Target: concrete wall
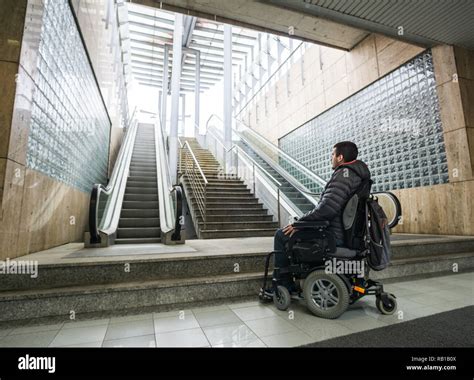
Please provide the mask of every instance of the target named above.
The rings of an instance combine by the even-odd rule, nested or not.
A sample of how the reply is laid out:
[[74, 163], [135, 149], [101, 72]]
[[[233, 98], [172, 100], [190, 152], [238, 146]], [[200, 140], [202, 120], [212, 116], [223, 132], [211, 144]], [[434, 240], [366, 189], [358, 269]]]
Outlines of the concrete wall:
[[[90, 194], [80, 191], [26, 167], [26, 154], [31, 113], [31, 103], [35, 86], [34, 82], [43, 4], [41, 0], [1, 0], [0, 5], [0, 90], [2, 103], [0, 113], [0, 259], [12, 258], [74, 241], [82, 241], [87, 224], [89, 199]], [[110, 79], [113, 62], [105, 43], [110, 40], [111, 29], [105, 32], [105, 24], [98, 21], [105, 16], [105, 0], [91, 2], [81, 1], [74, 1], [86, 43], [113, 125], [111, 136], [111, 159], [113, 159], [119, 147], [121, 132], [119, 128], [119, 111], [114, 84]]]
[[[402, 222], [394, 232], [466, 235], [474, 235], [474, 213], [472, 208], [474, 156], [474, 68], [474, 53], [457, 47], [441, 46], [432, 49], [434, 66], [449, 169], [449, 184], [393, 191], [401, 200], [403, 211]], [[378, 35], [370, 35], [350, 52], [315, 46], [306, 51], [303, 58], [303, 73], [300, 61], [295, 62], [289, 72], [290, 95], [287, 94], [287, 79], [284, 75], [267, 93], [267, 113], [263, 97], [247, 107], [241, 116], [254, 129], [276, 144], [281, 137], [403, 64], [425, 49]]]

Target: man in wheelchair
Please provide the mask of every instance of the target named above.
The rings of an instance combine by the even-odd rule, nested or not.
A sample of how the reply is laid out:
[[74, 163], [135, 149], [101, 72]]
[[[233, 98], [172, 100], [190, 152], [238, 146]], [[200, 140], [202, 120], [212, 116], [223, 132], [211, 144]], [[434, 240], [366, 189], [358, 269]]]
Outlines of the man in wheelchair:
[[[351, 219], [353, 224], [359, 231], [352, 229], [351, 248], [355, 245], [362, 247], [364, 238], [365, 214], [361, 208], [362, 202], [352, 202], [358, 195], [367, 198], [370, 192], [370, 171], [365, 163], [357, 159], [358, 149], [354, 142], [344, 141], [336, 144], [333, 148], [331, 160], [333, 172], [323, 191], [316, 207], [293, 223], [277, 231], [274, 240], [274, 250], [267, 258], [264, 286], [260, 294], [261, 301], [272, 299], [280, 310], [286, 310], [289, 306], [292, 297], [305, 299], [308, 307], [315, 315], [326, 318], [336, 318], [344, 312], [349, 304], [368, 294], [375, 294], [377, 298], [377, 307], [385, 314], [392, 314], [396, 308], [395, 297], [384, 292], [381, 284], [368, 279], [368, 272], [363, 267], [361, 272], [336, 274], [327, 272], [327, 265], [332, 259], [334, 264], [353, 264], [352, 268], [363, 265], [364, 261], [360, 250], [346, 248], [347, 229], [347, 214]], [[265, 287], [269, 261], [272, 254], [274, 255], [274, 266], [272, 286], [269, 290]], [[353, 238], [361, 239], [354, 244]]]

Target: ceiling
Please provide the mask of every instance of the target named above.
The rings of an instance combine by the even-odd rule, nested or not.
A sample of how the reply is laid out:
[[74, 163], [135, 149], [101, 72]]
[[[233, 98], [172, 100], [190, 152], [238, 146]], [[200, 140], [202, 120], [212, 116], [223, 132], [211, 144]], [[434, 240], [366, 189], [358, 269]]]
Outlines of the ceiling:
[[[130, 3], [123, 3], [120, 21], [121, 28], [122, 48], [128, 72], [138, 84], [162, 88], [165, 43], [170, 45], [170, 58], [168, 64], [168, 83], [171, 83], [172, 63], [173, 59], [172, 50], [175, 15], [171, 12]], [[200, 87], [201, 93], [209, 89], [223, 77], [224, 46], [223, 41], [224, 28], [223, 24], [208, 20], [189, 16], [185, 16], [183, 35], [183, 63], [181, 77], [181, 92], [195, 92], [195, 75], [196, 59], [192, 51], [185, 48], [200, 50]], [[232, 62], [235, 66], [244, 61], [256, 42], [258, 33], [238, 27], [232, 29]]]

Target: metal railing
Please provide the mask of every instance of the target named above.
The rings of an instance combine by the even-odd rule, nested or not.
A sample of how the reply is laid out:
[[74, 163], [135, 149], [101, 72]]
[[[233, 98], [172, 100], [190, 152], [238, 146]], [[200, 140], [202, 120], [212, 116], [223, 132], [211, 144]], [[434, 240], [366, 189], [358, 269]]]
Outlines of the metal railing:
[[[253, 194], [260, 199], [276, 218], [280, 227], [288, 224], [286, 220], [290, 221], [296, 216], [300, 216], [303, 214], [295, 204], [285, 195], [281, 189], [282, 184], [250, 156], [240, 146], [233, 144], [231, 148], [226, 149], [221, 137], [209, 128], [206, 134], [206, 148], [210, 150], [224, 169], [224, 176], [227, 178], [240, 178], [250, 187]], [[230, 155], [231, 168], [226, 168], [228, 155]]]
[[[137, 130], [138, 122], [135, 117], [137, 109], [135, 108], [127, 124], [119, 152], [117, 156], [112, 174], [107, 186], [100, 184], [94, 184], [91, 193], [89, 208], [89, 228], [90, 240], [86, 241], [86, 245], [93, 244], [109, 245], [113, 241], [118, 225], [129, 169], [132, 154]], [[108, 240], [103, 242], [102, 238], [106, 238]]]
[[181, 146], [180, 153], [180, 172], [185, 175], [187, 180], [192, 190], [194, 199], [195, 199], [197, 207], [203, 220], [204, 225], [203, 229], [206, 229], [207, 217], [206, 206], [208, 181], [192, 149], [190, 145], [187, 141], [183, 144], [179, 141]]

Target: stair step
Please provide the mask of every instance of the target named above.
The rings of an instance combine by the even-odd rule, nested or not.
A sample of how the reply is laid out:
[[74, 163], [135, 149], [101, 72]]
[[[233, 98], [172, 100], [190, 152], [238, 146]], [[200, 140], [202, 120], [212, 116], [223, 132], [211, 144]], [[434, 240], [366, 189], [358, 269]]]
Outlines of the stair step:
[[128, 228], [127, 227], [123, 228], [117, 228], [117, 238], [150, 238], [155, 237], [157, 238], [161, 236], [161, 231], [159, 227], [142, 227], [136, 228], [132, 227]]
[[[240, 230], [242, 231], [250, 229], [273, 229], [274, 233], [278, 227], [278, 223], [271, 221], [250, 221], [228, 222], [213, 222], [207, 221], [205, 227], [206, 230], [217, 230], [221, 231], [228, 230]], [[197, 223], [200, 227], [202, 233], [204, 226], [204, 222], [201, 221]]]
[[151, 201], [158, 202], [158, 198], [157, 194], [135, 194], [125, 193], [124, 200], [125, 201]]
[[127, 209], [153, 209], [158, 207], [158, 202], [157, 200], [155, 201], [124, 201], [122, 205], [122, 209], [126, 210]]
[[254, 214], [252, 215], [259, 214], [268, 215], [267, 210], [262, 208], [251, 208], [231, 207], [227, 208], [217, 207], [212, 208], [208, 207], [206, 211], [207, 215], [221, 215], [224, 213], [228, 215], [238, 215], [245, 214], [245, 215]]
[[157, 196], [158, 192], [157, 193], [157, 188], [152, 188], [148, 187], [148, 188], [139, 187], [135, 187], [127, 186], [125, 191], [125, 195], [130, 194], [153, 194]]
[[119, 228], [141, 227], [159, 227], [160, 225], [160, 219], [151, 217], [152, 218], [120, 218], [119, 223]]
[[238, 202], [228, 202], [224, 203], [220, 202], [206, 202], [206, 206], [211, 209], [214, 208], [220, 207], [221, 208], [245, 208], [262, 209], [263, 205], [260, 203], [245, 203], [240, 201]]
[[[232, 222], [234, 221], [239, 222], [243, 222], [264, 221], [271, 222], [273, 219], [272, 215], [261, 213], [263, 214], [241, 214], [235, 215], [221, 214], [207, 215], [206, 217], [208, 222]], [[197, 219], [198, 222], [202, 222], [203, 218], [198, 214]]]
[[[252, 194], [246, 195], [246, 197], [232, 197], [228, 196], [225, 192], [222, 192], [221, 195], [222, 196], [214, 197], [207, 195], [206, 200], [208, 203], [235, 203], [256, 204], [258, 203], [258, 199], [253, 196]], [[195, 200], [195, 197], [192, 195], [187, 198], [193, 201]]]
[[143, 176], [131, 175], [128, 177], [128, 181], [147, 182], [152, 182], [156, 183], [157, 179], [156, 175], [152, 176], [153, 175], [147, 176]]
[[147, 218], [154, 217], [159, 218], [159, 209], [157, 208], [154, 209], [152, 208], [148, 209], [122, 209], [121, 211], [120, 218]]
[[127, 187], [138, 187], [157, 188], [157, 183], [153, 181], [152, 182], [138, 181], [132, 181], [128, 180], [127, 183]]
[[115, 244], [154, 244], [161, 243], [161, 238], [155, 237], [151, 238], [116, 238], [115, 240]]
[[106, 284], [64, 287], [51, 289], [3, 292], [0, 296], [0, 303], [2, 310], [0, 321], [37, 318], [55, 316], [68, 316], [71, 310], [75, 311], [76, 315], [86, 313], [141, 308], [188, 303], [193, 304], [197, 302], [221, 299], [226, 302], [233, 298], [255, 295], [261, 285], [263, 272], [255, 273], [233, 274], [192, 278], [188, 279], [173, 279], [149, 281], [140, 281], [117, 284]]
[[245, 229], [213, 230], [208, 229], [206, 230], [201, 230], [199, 233], [200, 238], [205, 239], [211, 239], [232, 238], [253, 237], [257, 237], [274, 236], [276, 229], [274, 228], [256, 228], [252, 229]]

